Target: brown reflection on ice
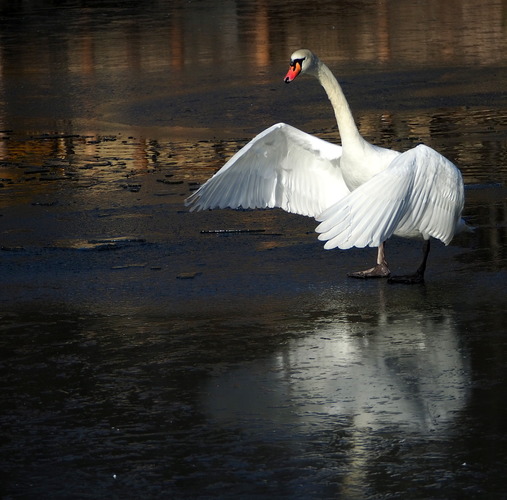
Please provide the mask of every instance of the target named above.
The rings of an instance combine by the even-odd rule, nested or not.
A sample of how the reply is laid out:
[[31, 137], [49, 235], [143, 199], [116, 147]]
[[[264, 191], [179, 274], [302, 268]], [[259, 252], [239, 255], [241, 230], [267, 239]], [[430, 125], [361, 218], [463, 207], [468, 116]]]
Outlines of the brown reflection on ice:
[[501, 0], [489, 2], [487, 8], [477, 9], [477, 2], [454, 0], [446, 2], [433, 1], [417, 3], [388, 1], [380, 3], [326, 3], [318, 12], [311, 15], [297, 15], [303, 4], [294, 3], [294, 17], [300, 21], [301, 29], [290, 31], [287, 46], [304, 45], [308, 46], [329, 60], [375, 62], [401, 62], [419, 65], [423, 64], [468, 63], [486, 65], [505, 60], [505, 55], [487, 49], [496, 45], [505, 47], [505, 2]]
[[504, 54], [495, 54], [485, 47], [505, 44], [505, 2], [501, 0], [489, 3], [487, 8], [477, 8], [477, 3], [470, 0], [466, 1], [454, 0], [443, 2], [433, 1], [416, 4], [404, 2], [390, 2], [389, 16], [391, 29], [395, 34], [391, 40], [393, 52], [401, 55], [404, 60], [418, 63], [436, 61], [456, 64], [457, 60], [475, 64], [486, 65], [505, 60]]
[[40, 197], [52, 197], [52, 204], [78, 199], [82, 202], [91, 202], [95, 199], [97, 191], [113, 193], [126, 188], [130, 179], [145, 175], [153, 171], [158, 160], [158, 151], [151, 141], [90, 135], [80, 136], [45, 135], [17, 138], [11, 137], [6, 141], [0, 162], [0, 177], [2, 181], [2, 196], [0, 206], [5, 207], [38, 202]]
[[251, 27], [254, 33], [255, 59], [256, 65], [261, 68], [265, 68], [270, 62], [270, 40], [269, 31], [270, 33], [269, 16], [266, 0], [259, 0], [257, 3], [257, 12], [254, 20], [255, 25]]
[[[115, 11], [70, 8], [61, 13], [50, 23], [31, 33], [13, 50], [10, 46], [1, 61], [8, 71], [27, 75], [69, 71], [88, 75], [108, 71], [151, 71], [192, 69], [194, 64], [227, 66], [237, 63], [238, 59], [254, 62], [261, 67], [267, 66], [273, 54], [286, 59], [293, 50], [302, 45], [310, 47], [328, 61], [365, 61], [385, 63], [394, 59], [413, 64], [491, 64], [505, 60], [505, 1], [491, 0], [486, 8], [478, 8], [474, 0], [456, 0], [413, 3], [391, 1], [378, 3], [325, 1], [309, 13], [307, 2], [295, 2], [255, 0], [241, 2], [231, 1], [225, 2], [201, 2], [199, 6], [186, 2], [159, 2], [157, 6], [141, 7], [130, 11], [119, 8]], [[40, 21], [29, 8], [17, 5], [4, 10], [4, 15], [26, 15], [26, 22], [34, 24]], [[54, 36], [61, 45], [61, 58], [50, 57], [56, 46], [42, 42], [52, 41]], [[0, 37], [0, 47], [6, 46], [9, 41]]]
[[[132, 127], [146, 117], [126, 115], [119, 108], [156, 96], [162, 99], [215, 89], [217, 85], [245, 86], [245, 95], [249, 95], [248, 85], [279, 81], [291, 51], [301, 46], [309, 46], [332, 66], [345, 72], [371, 72], [374, 67], [397, 70], [401, 63], [405, 68], [471, 65], [480, 66], [505, 62], [507, 50], [504, 0], [489, 0], [487, 8], [477, 9], [474, 0], [440, 2], [436, 0], [418, 3], [380, 2], [335, 2], [327, 0], [309, 12], [307, 2], [266, 1], [262, 0], [215, 2], [208, 0], [198, 3], [162, 1], [150, 6], [89, 8], [55, 9], [55, 15], [41, 22], [40, 13], [33, 2], [3, 6], [3, 29], [0, 35], [0, 124], [20, 126], [19, 111], [35, 102], [40, 109], [33, 112], [45, 131], [67, 130], [84, 121], [95, 125], [87, 128], [97, 134], [106, 122], [112, 127], [118, 123]], [[192, 119], [189, 128], [213, 128], [211, 116], [201, 116], [199, 105], [173, 109], [168, 105], [162, 125], [167, 126], [187, 112]], [[21, 37], [17, 21], [23, 15], [24, 28]], [[245, 103], [233, 112], [238, 118], [245, 108]], [[21, 83], [25, 91], [19, 92]]]

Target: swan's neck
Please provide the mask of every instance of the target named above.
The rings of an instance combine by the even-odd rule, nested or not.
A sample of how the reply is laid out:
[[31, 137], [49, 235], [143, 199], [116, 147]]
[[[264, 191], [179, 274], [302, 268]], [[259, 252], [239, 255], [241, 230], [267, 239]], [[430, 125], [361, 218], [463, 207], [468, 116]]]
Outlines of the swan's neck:
[[361, 146], [366, 142], [361, 136], [358, 130], [348, 104], [341, 87], [335, 77], [326, 65], [319, 61], [317, 75], [319, 81], [325, 90], [332, 105], [334, 110], [340, 134], [342, 144], [345, 150], [353, 146]]

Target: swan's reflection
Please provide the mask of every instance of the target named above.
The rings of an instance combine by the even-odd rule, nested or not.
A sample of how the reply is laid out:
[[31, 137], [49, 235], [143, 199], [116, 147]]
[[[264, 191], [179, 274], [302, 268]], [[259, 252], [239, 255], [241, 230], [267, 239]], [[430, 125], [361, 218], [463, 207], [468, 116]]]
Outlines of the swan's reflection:
[[216, 421], [248, 428], [255, 421], [255, 428], [292, 425], [307, 427], [339, 424], [350, 430], [367, 429], [374, 432], [389, 429], [399, 433], [416, 433], [421, 435], [447, 432], [457, 414], [466, 403], [469, 367], [460, 347], [452, 314], [447, 310], [409, 311], [382, 314], [373, 320], [339, 314], [312, 322], [314, 330], [290, 341], [283, 349], [267, 359], [261, 359], [223, 373], [209, 382], [204, 402], [207, 409]]
[[[416, 465], [425, 456], [424, 447], [438, 442], [442, 450], [442, 464], [448, 460], [457, 419], [468, 398], [469, 365], [460, 343], [452, 312], [433, 308], [410, 310], [410, 298], [406, 297], [396, 311], [389, 311], [381, 304], [382, 313], [368, 317], [357, 314], [323, 311], [320, 317], [307, 319], [308, 332], [287, 342], [284, 348], [269, 357], [251, 362], [217, 375], [209, 383], [202, 402], [215, 428], [222, 429], [230, 436], [241, 436], [240, 442], [254, 451], [276, 445], [277, 458], [270, 459], [269, 468], [275, 470], [293, 465], [312, 474], [301, 473], [298, 482], [324, 496], [330, 491], [347, 498], [365, 498], [380, 487], [390, 488], [388, 480], [383, 487], [376, 483], [378, 476], [391, 477], [393, 462]], [[262, 459], [252, 455], [247, 460], [251, 467], [266, 467], [255, 462]], [[232, 461], [227, 467], [235, 469]]]

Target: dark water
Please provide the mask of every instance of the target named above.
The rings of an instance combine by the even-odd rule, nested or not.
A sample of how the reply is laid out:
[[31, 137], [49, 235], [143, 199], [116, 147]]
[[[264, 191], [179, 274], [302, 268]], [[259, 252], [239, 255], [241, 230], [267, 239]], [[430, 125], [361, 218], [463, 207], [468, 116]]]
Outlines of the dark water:
[[[506, 312], [507, 49], [507, 2], [490, 0], [477, 9], [474, 1], [386, 2], [323, 2], [318, 10], [306, 2], [220, 1], [189, 2], [0, 2], [0, 409], [0, 495], [5, 498], [505, 498], [507, 362]], [[346, 273], [371, 263], [374, 250], [324, 251], [314, 235], [314, 220], [273, 211], [187, 213], [182, 200], [257, 132], [280, 120], [332, 141], [339, 141], [331, 109], [316, 81], [304, 78], [287, 87], [282, 81], [291, 51], [309, 46], [339, 74], [363, 135], [373, 142], [402, 150], [424, 141], [460, 165], [467, 187], [466, 215], [476, 232], [458, 237], [449, 247], [434, 244], [425, 286], [408, 287], [345, 279]], [[412, 269], [419, 256], [418, 242], [394, 240], [386, 248], [394, 271]]]

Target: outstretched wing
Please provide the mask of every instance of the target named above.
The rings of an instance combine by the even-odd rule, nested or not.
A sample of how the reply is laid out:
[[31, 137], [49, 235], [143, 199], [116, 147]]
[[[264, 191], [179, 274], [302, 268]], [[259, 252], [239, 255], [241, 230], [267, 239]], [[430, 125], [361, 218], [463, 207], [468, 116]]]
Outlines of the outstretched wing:
[[325, 248], [329, 249], [337, 247], [344, 249], [354, 247], [377, 246], [394, 234], [409, 237], [421, 236], [425, 238], [434, 237], [447, 244], [451, 241], [459, 224], [464, 202], [464, 189], [461, 173], [451, 162], [431, 148], [421, 145], [396, 157], [388, 167], [318, 216], [317, 220], [322, 222], [315, 230], [320, 233], [319, 239], [326, 241]]
[[279, 207], [291, 213], [315, 217], [349, 192], [343, 180], [339, 165], [342, 148], [299, 130], [286, 124], [280, 123], [267, 129], [258, 135], [231, 158], [221, 169], [186, 200], [186, 205], [191, 206], [191, 210], [200, 210], [216, 208], [268, 208]]

